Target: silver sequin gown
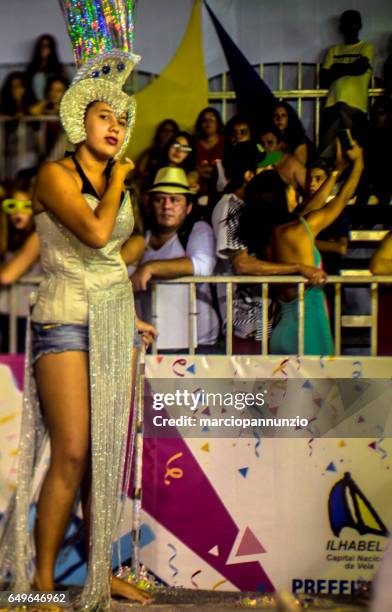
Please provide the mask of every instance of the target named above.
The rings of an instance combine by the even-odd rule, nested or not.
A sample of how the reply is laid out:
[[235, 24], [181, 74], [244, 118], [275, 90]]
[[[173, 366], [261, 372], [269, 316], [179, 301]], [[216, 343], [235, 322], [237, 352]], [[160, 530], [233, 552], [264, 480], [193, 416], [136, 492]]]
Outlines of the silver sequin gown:
[[[103, 249], [93, 249], [80, 242], [52, 213], [44, 211], [36, 216], [36, 225], [41, 245], [41, 261], [45, 276], [33, 300], [32, 321], [44, 323], [65, 323], [88, 324], [91, 414], [92, 490], [92, 511], [88, 575], [77, 609], [105, 610], [110, 608], [109, 574], [112, 560], [112, 548], [121, 509], [121, 491], [123, 484], [126, 447], [130, 417], [131, 379], [131, 364], [135, 317], [133, 295], [126, 268], [119, 251], [132, 231], [134, 222], [130, 197], [126, 194], [120, 207], [110, 241]], [[27, 527], [33, 475], [43, 450], [46, 434], [36, 390], [31, 359], [31, 340], [28, 334], [25, 369], [25, 384], [17, 490], [0, 525], [0, 576], [12, 575], [12, 591], [28, 591], [34, 574], [34, 541]], [[92, 210], [99, 203], [94, 196], [83, 194]]]

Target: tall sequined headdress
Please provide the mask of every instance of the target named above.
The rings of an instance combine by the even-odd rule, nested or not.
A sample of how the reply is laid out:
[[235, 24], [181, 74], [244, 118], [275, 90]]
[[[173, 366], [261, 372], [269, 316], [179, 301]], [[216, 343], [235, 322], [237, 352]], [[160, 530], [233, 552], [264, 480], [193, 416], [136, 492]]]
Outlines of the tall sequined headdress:
[[87, 107], [95, 101], [102, 101], [110, 105], [118, 116], [125, 112], [127, 113], [127, 130], [120, 154], [126, 150], [135, 120], [136, 108], [135, 99], [124, 92], [123, 87], [135, 65], [140, 61], [140, 56], [132, 53], [134, 33], [135, 0], [59, 0], [67, 25], [78, 70], [69, 88], [63, 96], [60, 107], [60, 118], [71, 144], [77, 144], [86, 140], [85, 115]]

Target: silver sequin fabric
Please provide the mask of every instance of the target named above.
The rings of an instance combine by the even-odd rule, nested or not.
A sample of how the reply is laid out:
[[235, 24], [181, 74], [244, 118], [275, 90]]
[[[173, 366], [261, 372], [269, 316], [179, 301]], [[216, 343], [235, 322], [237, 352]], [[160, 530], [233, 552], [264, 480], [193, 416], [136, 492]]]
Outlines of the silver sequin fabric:
[[[74, 323], [89, 324], [89, 354], [91, 419], [92, 482], [92, 510], [88, 574], [85, 586], [74, 608], [80, 610], [110, 610], [110, 589], [109, 578], [112, 561], [112, 548], [121, 512], [127, 438], [132, 440], [134, 432], [129, 432], [131, 393], [131, 364], [135, 316], [133, 295], [126, 268], [120, 254], [121, 247], [133, 230], [132, 207], [128, 193], [122, 202], [110, 241], [103, 249], [91, 249], [82, 243], [49, 212], [40, 213], [35, 220], [41, 243], [41, 257], [45, 277], [34, 298], [32, 320], [44, 323]], [[25, 365], [25, 382], [17, 486], [16, 492], [0, 525], [0, 578], [5, 580], [11, 576], [11, 591], [29, 591], [34, 572], [34, 544], [28, 521], [34, 474], [47, 434], [40, 407], [33, 373], [30, 334], [28, 332]], [[98, 200], [85, 194], [86, 202], [94, 209]]]

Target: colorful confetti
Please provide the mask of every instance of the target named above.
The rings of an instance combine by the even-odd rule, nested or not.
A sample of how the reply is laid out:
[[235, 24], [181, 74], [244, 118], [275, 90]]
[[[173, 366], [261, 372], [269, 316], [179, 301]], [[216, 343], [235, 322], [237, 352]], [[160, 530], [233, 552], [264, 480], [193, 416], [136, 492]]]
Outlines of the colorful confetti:
[[261, 438], [259, 433], [257, 429], [253, 428], [252, 431], [253, 435], [255, 438], [256, 439], [254, 449], [255, 454], [258, 459], [260, 456], [259, 447], [260, 449], [261, 443]]
[[168, 460], [166, 464], [166, 472], [164, 478], [164, 482], [166, 486], [171, 484], [169, 478], [178, 479], [183, 478], [183, 471], [180, 467], [175, 467], [169, 468], [170, 464], [183, 456], [182, 451], [171, 456]]
[[198, 584], [194, 581], [194, 578], [201, 573], [202, 573], [202, 570], [198, 569], [200, 570], [196, 570], [191, 576], [191, 581], [192, 585], [196, 588], [199, 588]]
[[0, 426], [5, 424], [10, 421], [21, 413], [17, 412], [14, 412], [0, 418]]
[[382, 457], [382, 460], [386, 459], [388, 456], [388, 454], [386, 450], [381, 447], [381, 445], [384, 441], [385, 437], [384, 436], [384, 428], [380, 425], [379, 425], [375, 428], [378, 429], [380, 432], [381, 436], [379, 440], [377, 442], [377, 450], [381, 453]]
[[355, 368], [352, 373], [352, 378], [361, 378], [362, 376], [362, 362], [358, 361], [354, 361], [352, 365], [356, 367]]
[[177, 568], [172, 562], [177, 556], [177, 552], [176, 548], [173, 544], [169, 543], [166, 545], [173, 551], [173, 555], [169, 558], [168, 563], [169, 568], [172, 570], [172, 578], [175, 578], [178, 574], [179, 573]]
[[217, 583], [212, 586], [212, 590], [215, 590], [220, 586], [227, 582], [227, 581], [228, 580], [224, 579], [217, 582]]
[[185, 375], [183, 371], [179, 370], [176, 366], [180, 366], [185, 367], [187, 364], [187, 360], [183, 358], [178, 358], [173, 362], [172, 366], [172, 370], [175, 375], [180, 377], [184, 377]]
[[272, 377], [273, 376], [276, 374], [281, 372], [285, 378], [288, 378], [288, 374], [287, 373], [284, 369], [284, 366], [288, 364], [290, 360], [289, 358], [285, 358], [280, 364], [272, 373]]

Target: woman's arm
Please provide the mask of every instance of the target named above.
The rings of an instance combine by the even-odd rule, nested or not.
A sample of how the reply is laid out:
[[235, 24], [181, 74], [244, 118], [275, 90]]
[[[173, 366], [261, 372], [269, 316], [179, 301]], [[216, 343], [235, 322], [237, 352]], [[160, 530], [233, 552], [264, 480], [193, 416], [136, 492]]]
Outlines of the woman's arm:
[[33, 232], [26, 240], [22, 247], [15, 253], [15, 256], [0, 267], [0, 285], [8, 285], [13, 283], [23, 276], [38, 259], [40, 255], [40, 248], [38, 236], [36, 232]]
[[308, 147], [306, 143], [302, 143], [296, 147], [293, 153], [297, 160], [301, 163], [306, 167], [306, 166], [308, 159]]
[[300, 189], [304, 192], [306, 185], [306, 177], [307, 173], [306, 168], [303, 163], [302, 163], [293, 155], [291, 159], [293, 166], [293, 172], [295, 180]]
[[101, 248], [106, 245], [112, 233], [120, 203], [121, 194], [126, 176], [134, 167], [132, 162], [122, 163], [118, 161], [113, 166], [108, 186], [100, 202], [94, 212], [88, 205], [81, 193], [76, 182], [67, 168], [56, 162], [48, 162], [41, 169], [38, 175], [35, 193], [35, 198], [46, 208], [52, 211], [65, 226], [81, 241], [92, 248]]
[[317, 249], [324, 253], [335, 253], [343, 256], [347, 253], [348, 247], [348, 237], [340, 237], [340, 238], [329, 240], [320, 240], [316, 239], [315, 243]]
[[346, 153], [353, 163], [351, 169], [350, 174], [346, 182], [344, 183], [335, 197], [324, 205], [321, 209], [312, 211], [305, 216], [310, 226], [312, 231], [315, 236], [321, 231], [333, 223], [341, 213], [348, 202], [354, 194], [359, 182], [364, 166], [362, 150], [355, 141], [352, 149], [347, 151]]
[[281, 275], [298, 274], [308, 279], [311, 284], [319, 284], [321, 278], [324, 279], [325, 274], [320, 272], [318, 269], [308, 265], [293, 263], [283, 263], [261, 260], [249, 254], [246, 248], [235, 253], [232, 259], [233, 267], [235, 274], [241, 275], [258, 276]]
[[335, 168], [315, 193], [304, 204], [300, 212], [304, 216], [314, 210], [318, 210], [324, 206], [329, 196], [330, 196], [338, 178], [346, 166], [346, 161], [343, 156], [341, 144], [337, 138], [336, 143], [336, 153]]
[[392, 232], [391, 232], [385, 236], [377, 250], [373, 255], [371, 259], [369, 268], [372, 273], [376, 275], [392, 275]]
[[121, 250], [121, 256], [127, 266], [132, 265], [137, 265], [142, 256], [144, 252], [145, 246], [145, 241], [143, 236], [137, 235], [133, 235], [125, 242]]
[[46, 100], [42, 100], [38, 102], [29, 107], [29, 112], [31, 115], [40, 116], [45, 114], [46, 104], [47, 106], [47, 102]]

